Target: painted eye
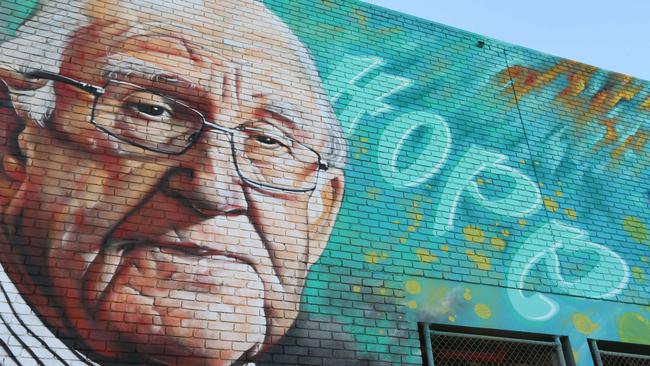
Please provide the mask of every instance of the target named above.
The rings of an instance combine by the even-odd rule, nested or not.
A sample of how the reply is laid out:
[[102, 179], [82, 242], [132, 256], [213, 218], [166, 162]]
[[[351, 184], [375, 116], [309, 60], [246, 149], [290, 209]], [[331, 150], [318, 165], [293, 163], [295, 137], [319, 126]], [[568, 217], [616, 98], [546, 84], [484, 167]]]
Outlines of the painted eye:
[[158, 117], [163, 116], [167, 112], [168, 112], [165, 108], [161, 106], [141, 103], [134, 103], [131, 107], [139, 113], [154, 117]]
[[279, 141], [275, 139], [265, 135], [258, 135], [256, 136], [255, 137], [256, 141], [262, 144], [267, 145], [282, 145]]

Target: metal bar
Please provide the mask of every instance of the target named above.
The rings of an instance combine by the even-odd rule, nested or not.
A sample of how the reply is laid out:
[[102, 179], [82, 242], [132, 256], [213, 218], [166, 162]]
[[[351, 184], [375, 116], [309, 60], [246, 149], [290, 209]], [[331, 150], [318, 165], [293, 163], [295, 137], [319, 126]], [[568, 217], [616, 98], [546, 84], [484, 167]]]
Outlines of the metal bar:
[[525, 344], [534, 345], [550, 346], [555, 347], [557, 342], [553, 341], [539, 341], [523, 339], [502, 337], [486, 336], [484, 335], [468, 334], [449, 332], [436, 331], [435, 333], [438, 335], [444, 335], [448, 336], [469, 338], [476, 339], [491, 340], [499, 342], [509, 342]]
[[557, 349], [558, 357], [560, 366], [566, 366], [566, 361], [565, 356], [563, 350], [563, 346], [561, 340], [562, 339], [558, 336], [554, 337], [554, 338]]
[[434, 364], [432, 348], [432, 343], [430, 325], [429, 323], [424, 323], [425, 348], [426, 352], [427, 364], [429, 366], [435, 366]]
[[607, 351], [600, 351], [600, 354], [609, 356], [622, 357], [635, 359], [644, 360], [650, 360], [650, 356], [648, 355], [643, 355], [626, 353]]
[[600, 356], [600, 351], [598, 348], [597, 342], [595, 340], [591, 339], [588, 341], [593, 355], [594, 361], [595, 366], [601, 366], [603, 365], [602, 360]]

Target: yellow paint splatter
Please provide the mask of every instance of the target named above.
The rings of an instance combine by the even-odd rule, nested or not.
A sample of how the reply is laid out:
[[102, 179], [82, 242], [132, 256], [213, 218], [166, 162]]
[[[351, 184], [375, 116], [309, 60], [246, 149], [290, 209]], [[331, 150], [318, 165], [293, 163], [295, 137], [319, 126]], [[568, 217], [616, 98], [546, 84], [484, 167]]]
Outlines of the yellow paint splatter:
[[644, 272], [642, 268], [636, 266], [631, 268], [632, 276], [638, 281], [643, 281], [644, 279]]
[[646, 256], [642, 256], [641, 259], [642, 262], [647, 262], [648, 260]]
[[386, 295], [387, 291], [385, 288], [381, 288], [379, 292], [381, 296], [382, 295]]
[[574, 362], [575, 364], [579, 364], [579, 353], [576, 351], [578, 350], [572, 349], [573, 359], [574, 357]]
[[487, 305], [483, 304], [476, 304], [474, 308], [475, 313], [481, 318], [484, 319], [489, 319], [492, 315], [491, 310]]
[[361, 152], [362, 154], [366, 154], [368, 153], [368, 149], [364, 147], [365, 148], [361, 148]]
[[506, 237], [509, 237], [510, 236], [510, 232], [506, 229], [502, 229], [501, 232], [502, 235]]
[[464, 292], [463, 297], [466, 301], [470, 301], [472, 298], [471, 290], [468, 288], [466, 288]]
[[577, 214], [575, 210], [570, 208], [566, 208], [565, 210], [565, 214], [568, 218], [572, 220], [576, 220], [577, 218]]
[[408, 226], [408, 230], [409, 232], [413, 232], [417, 229], [413, 226]]
[[388, 258], [388, 256], [386, 252], [377, 253], [376, 251], [370, 251], [365, 257], [365, 261], [368, 263], [373, 264], [377, 264], [384, 260]]
[[403, 237], [401, 237], [400, 236], [399, 241], [402, 244], [406, 244], [407, 242], [407, 238]]
[[502, 239], [497, 237], [495, 237], [491, 239], [491, 245], [494, 247], [498, 250], [504, 250], [506, 246], [506, 242]]
[[368, 137], [360, 137], [359, 140], [360, 142], [367, 143], [369, 141]]
[[543, 200], [543, 203], [545, 207], [548, 211], [553, 213], [557, 211], [559, 208], [559, 204], [556, 202], [550, 197], [546, 196]]
[[589, 317], [584, 314], [580, 313], [574, 313], [571, 317], [572, 322], [577, 331], [585, 335], [589, 335], [600, 328], [600, 326], [592, 321]]
[[445, 244], [444, 246], [443, 244], [440, 248], [442, 251], [447, 252], [449, 251], [449, 246]]
[[632, 216], [628, 216], [624, 219], [623, 226], [624, 229], [632, 239], [640, 243], [642, 243], [648, 240], [648, 229], [646, 225], [639, 218]]
[[463, 232], [465, 240], [477, 243], [483, 243], [485, 239], [485, 235], [483, 231], [478, 227], [473, 225], [470, 225], [463, 228]]
[[423, 248], [420, 248], [416, 249], [416, 255], [419, 261], [426, 263], [431, 263], [437, 259], [437, 257], [428, 250]]
[[482, 270], [486, 270], [486, 271], [491, 269], [491, 266], [489, 260], [486, 256], [480, 254], [476, 254], [474, 250], [467, 250], [466, 253], [467, 256], [470, 261], [476, 264], [478, 268]]
[[650, 322], [645, 317], [638, 313], [633, 312], [629, 312], [622, 315], [617, 321], [618, 334], [621, 342], [625, 342], [643, 344], [650, 344]]
[[523, 228], [524, 227], [527, 225], [527, 221], [524, 219], [519, 219], [518, 222], [519, 226]]
[[417, 307], [418, 306], [416, 301], [412, 300], [410, 301], [408, 301], [407, 306], [411, 309], [416, 309]]
[[554, 192], [555, 196], [560, 197], [560, 198], [563, 197], [564, 193], [562, 191], [558, 190]]
[[477, 184], [480, 185], [484, 185], [484, 180], [482, 178], [478, 178], [476, 181]]
[[357, 293], [361, 292], [361, 287], [359, 286], [353, 286], [352, 289], [353, 292]]
[[520, 159], [519, 162], [521, 164], [526, 164], [526, 161], [524, 159]]
[[405, 288], [408, 293], [414, 295], [421, 293], [422, 288], [418, 282], [414, 280], [410, 280], [405, 283]]
[[450, 322], [454, 322], [456, 321], [456, 317], [454, 315], [450, 315], [449, 314], [448, 319]]

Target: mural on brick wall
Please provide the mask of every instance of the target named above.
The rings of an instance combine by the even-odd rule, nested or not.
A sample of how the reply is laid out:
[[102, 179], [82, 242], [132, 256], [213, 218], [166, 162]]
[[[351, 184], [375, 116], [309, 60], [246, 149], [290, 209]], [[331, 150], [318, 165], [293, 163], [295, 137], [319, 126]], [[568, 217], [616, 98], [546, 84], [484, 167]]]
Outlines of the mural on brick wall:
[[45, 0], [8, 2], [0, 5], [0, 116], [2, 131], [0, 275], [0, 359], [2, 364], [91, 365], [368, 365], [421, 364], [418, 321], [544, 333], [570, 337], [577, 365], [591, 365], [586, 338], [650, 344], [647, 279], [650, 211], [648, 136], [650, 89], [647, 82], [509, 45], [353, 1], [299, 0], [234, 1], [200, 0]]

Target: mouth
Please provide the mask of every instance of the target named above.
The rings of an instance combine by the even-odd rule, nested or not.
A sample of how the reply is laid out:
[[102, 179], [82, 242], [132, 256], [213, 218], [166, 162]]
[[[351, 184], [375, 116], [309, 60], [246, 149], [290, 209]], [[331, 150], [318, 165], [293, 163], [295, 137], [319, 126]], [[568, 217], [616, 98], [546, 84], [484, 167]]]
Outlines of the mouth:
[[[212, 340], [222, 337], [221, 332], [227, 329], [247, 335], [246, 349], [263, 342], [267, 332], [264, 283], [249, 256], [228, 251], [227, 246], [214, 243], [201, 244], [193, 241], [180, 240], [176, 232], [161, 238], [150, 239], [110, 238], [88, 266], [82, 280], [84, 304], [96, 331], [122, 348], [134, 347], [148, 355], [156, 353], [156, 347], [162, 345], [185, 357], [199, 357], [217, 360], [223, 352], [236, 352], [237, 346], [227, 345], [223, 348]], [[246, 316], [250, 323], [241, 325], [232, 315]], [[213, 348], [204, 346], [215, 343]], [[227, 356], [235, 359], [240, 356]]]
[[[97, 311], [116, 283], [127, 272], [134, 269], [145, 277], [158, 280], [162, 277], [169, 277], [173, 278], [175, 273], [182, 272], [184, 266], [198, 267], [193, 272], [208, 272], [212, 266], [205, 264], [217, 262], [243, 265], [255, 271], [255, 262], [250, 256], [228, 251], [225, 246], [216, 244], [212, 245], [201, 245], [195, 242], [180, 240], [180, 235], [174, 230], [174, 236], [179, 240], [141, 238], [135, 239], [109, 237], [104, 243], [100, 251], [91, 262], [85, 272], [82, 282], [82, 287], [88, 310], [92, 313]], [[202, 270], [201, 261], [206, 268]]]

